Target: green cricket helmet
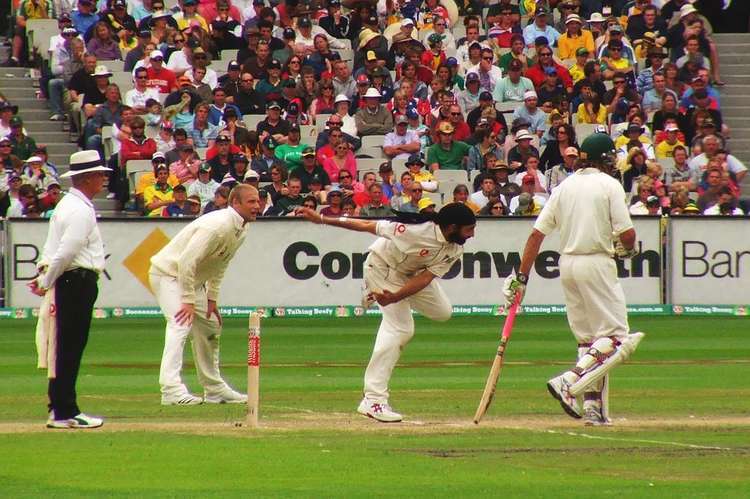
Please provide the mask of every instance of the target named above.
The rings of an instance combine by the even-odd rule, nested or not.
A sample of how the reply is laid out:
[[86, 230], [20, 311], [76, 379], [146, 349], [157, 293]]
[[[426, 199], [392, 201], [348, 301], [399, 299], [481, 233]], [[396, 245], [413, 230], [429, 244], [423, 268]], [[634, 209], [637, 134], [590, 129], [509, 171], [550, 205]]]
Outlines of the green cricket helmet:
[[608, 134], [604, 133], [593, 133], [584, 140], [580, 147], [581, 155], [581, 159], [586, 159], [590, 161], [600, 161], [605, 159], [616, 153], [614, 142]]

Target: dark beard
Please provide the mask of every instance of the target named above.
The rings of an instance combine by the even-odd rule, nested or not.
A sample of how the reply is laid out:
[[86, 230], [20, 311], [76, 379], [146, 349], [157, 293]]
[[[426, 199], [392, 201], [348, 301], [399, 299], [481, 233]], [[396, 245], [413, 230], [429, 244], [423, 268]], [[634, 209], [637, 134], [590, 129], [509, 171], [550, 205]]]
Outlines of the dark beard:
[[447, 236], [446, 239], [450, 242], [460, 245], [464, 245], [467, 240], [467, 238], [461, 237], [458, 232], [457, 232]]

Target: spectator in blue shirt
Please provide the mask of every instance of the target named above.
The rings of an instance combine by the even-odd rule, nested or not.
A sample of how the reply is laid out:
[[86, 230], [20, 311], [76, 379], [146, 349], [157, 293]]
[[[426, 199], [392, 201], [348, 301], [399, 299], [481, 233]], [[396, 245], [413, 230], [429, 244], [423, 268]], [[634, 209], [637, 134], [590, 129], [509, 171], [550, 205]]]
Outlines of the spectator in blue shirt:
[[240, 109], [235, 105], [230, 103], [226, 103], [226, 96], [227, 98], [226, 90], [222, 87], [218, 86], [212, 90], [213, 98], [213, 103], [210, 107], [209, 112], [208, 121], [211, 125], [218, 126], [222, 126], [224, 113], [228, 109], [234, 109], [236, 112], [236, 116], [242, 116]]
[[528, 48], [534, 47], [536, 38], [542, 36], [546, 37], [550, 46], [555, 46], [560, 35], [560, 33], [552, 26], [547, 24], [548, 18], [548, 14], [546, 10], [542, 8], [538, 8], [535, 14], [534, 22], [525, 27], [523, 31], [524, 40]]

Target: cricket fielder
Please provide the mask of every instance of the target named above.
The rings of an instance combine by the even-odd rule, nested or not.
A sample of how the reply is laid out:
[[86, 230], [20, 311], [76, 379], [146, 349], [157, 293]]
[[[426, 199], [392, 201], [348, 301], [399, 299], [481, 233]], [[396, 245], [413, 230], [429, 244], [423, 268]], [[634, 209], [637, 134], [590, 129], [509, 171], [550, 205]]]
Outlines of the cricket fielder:
[[[194, 405], [204, 403], [246, 403], [248, 397], [235, 391], [221, 378], [219, 368], [219, 340], [222, 322], [217, 302], [220, 287], [226, 268], [245, 238], [248, 223], [255, 220], [260, 208], [258, 191], [254, 186], [240, 184], [231, 191], [228, 202], [230, 207], [203, 215], [186, 226], [158, 253], [151, 258], [150, 284], [166, 319], [165, 343], [159, 377], [162, 405]], [[181, 378], [184, 344], [189, 335], [191, 337], [193, 354], [199, 380], [204, 389], [204, 398], [191, 395]]]
[[[635, 248], [636, 236], [626, 203], [626, 197], [620, 182], [608, 174], [615, 143], [606, 134], [596, 133], [586, 138], [581, 146], [581, 156], [574, 173], [556, 188], [537, 219], [525, 247], [518, 275], [507, 277], [503, 290], [507, 303], [511, 302], [517, 293], [523, 296], [530, 271], [544, 238], [556, 228], [560, 230], [560, 275], [566, 302], [569, 325], [579, 345], [579, 358], [575, 367], [548, 381], [548, 390], [558, 400], [567, 414], [575, 418], [583, 417], [587, 425], [608, 425], [607, 372], [631, 355], [643, 337], [643, 333], [630, 334], [624, 293], [617, 277], [616, 264], [612, 257], [629, 258], [637, 253]], [[582, 414], [577, 398], [581, 394], [584, 400]]]
[[452, 307], [445, 293], [435, 278], [443, 276], [463, 254], [463, 244], [474, 235], [476, 220], [472, 211], [463, 204], [453, 203], [445, 206], [438, 212], [419, 218], [423, 223], [407, 223], [387, 220], [371, 221], [323, 216], [308, 208], [299, 208], [296, 213], [315, 223], [329, 225], [361, 232], [367, 232], [380, 236], [369, 248], [369, 254], [365, 262], [364, 277], [365, 285], [363, 303], [366, 307], [376, 300], [382, 312], [382, 319], [376, 338], [373, 352], [364, 376], [364, 396], [357, 409], [359, 413], [382, 422], [399, 422], [403, 417], [389, 406], [389, 380], [402, 350], [414, 335], [413, 309], [432, 320], [446, 321], [451, 317]]

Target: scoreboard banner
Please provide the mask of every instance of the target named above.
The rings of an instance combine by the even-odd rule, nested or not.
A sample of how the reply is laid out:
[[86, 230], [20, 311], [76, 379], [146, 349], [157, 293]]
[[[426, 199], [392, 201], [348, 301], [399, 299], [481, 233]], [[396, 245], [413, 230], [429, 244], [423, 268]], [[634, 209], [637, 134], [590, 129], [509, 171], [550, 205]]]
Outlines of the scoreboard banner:
[[[220, 304], [236, 306], [290, 307], [355, 306], [360, 302], [364, 260], [369, 246], [374, 240], [374, 236], [292, 219], [261, 219], [250, 225], [246, 240], [226, 271], [219, 299]], [[149, 259], [165, 245], [188, 221], [180, 219], [139, 220], [101, 219], [99, 225], [105, 245], [106, 267], [100, 278], [97, 307], [106, 308], [155, 306], [155, 300], [148, 283]], [[479, 219], [475, 238], [468, 241], [462, 259], [440, 280], [453, 304], [485, 306], [497, 305], [502, 302], [501, 289], [503, 279], [519, 267], [523, 248], [534, 222], [531, 218]], [[7, 296], [6, 307], [31, 308], [38, 306], [38, 300], [25, 286], [34, 277], [47, 233], [47, 222], [42, 220], [14, 220], [7, 223], [5, 271]], [[638, 236], [640, 254], [632, 260], [618, 261], [618, 270], [629, 305], [662, 304], [662, 248], [659, 218], [635, 217], [634, 222]], [[554, 233], [546, 238], [532, 271], [524, 306], [565, 303], [559, 277], [559, 237]]]

